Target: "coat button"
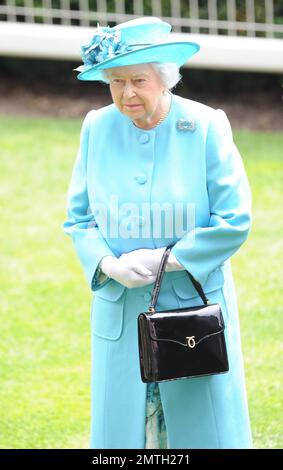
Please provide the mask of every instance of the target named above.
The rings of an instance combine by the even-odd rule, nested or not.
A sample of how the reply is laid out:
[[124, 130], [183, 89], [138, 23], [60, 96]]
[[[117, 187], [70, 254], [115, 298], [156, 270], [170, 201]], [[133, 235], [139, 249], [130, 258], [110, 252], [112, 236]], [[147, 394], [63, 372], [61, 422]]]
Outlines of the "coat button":
[[144, 133], [142, 134], [141, 134], [139, 138], [139, 142], [143, 144], [147, 143], [150, 139], [150, 136], [148, 134]]
[[151, 300], [151, 293], [150, 292], [146, 292], [145, 294], [144, 292], [144, 300], [147, 302]]
[[140, 184], [144, 184], [147, 180], [147, 176], [144, 174], [140, 174], [135, 176], [135, 180]]

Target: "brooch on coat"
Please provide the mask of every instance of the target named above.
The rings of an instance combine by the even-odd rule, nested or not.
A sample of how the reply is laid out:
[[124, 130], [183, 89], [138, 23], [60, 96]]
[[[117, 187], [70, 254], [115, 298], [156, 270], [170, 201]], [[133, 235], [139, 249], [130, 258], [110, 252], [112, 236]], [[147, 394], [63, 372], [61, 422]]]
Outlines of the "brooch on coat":
[[183, 118], [179, 118], [176, 124], [176, 126], [177, 130], [182, 131], [187, 131], [194, 132], [196, 129], [196, 123], [194, 120], [190, 120]]

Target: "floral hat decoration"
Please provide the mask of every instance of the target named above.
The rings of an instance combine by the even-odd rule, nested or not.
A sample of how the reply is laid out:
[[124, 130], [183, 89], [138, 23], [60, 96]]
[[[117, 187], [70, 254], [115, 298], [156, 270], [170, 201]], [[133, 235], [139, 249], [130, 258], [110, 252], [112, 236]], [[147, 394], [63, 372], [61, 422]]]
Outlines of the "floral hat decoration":
[[172, 28], [170, 24], [163, 21], [159, 18], [155, 17], [142, 17], [119, 24], [113, 27], [106, 26], [104, 27], [97, 26], [95, 33], [89, 43], [81, 46], [81, 56], [84, 64], [72, 70], [81, 72], [76, 76], [80, 80], [102, 80], [102, 75], [101, 70], [109, 68], [143, 63], [156, 62], [173, 62], [181, 66], [193, 55], [200, 50], [200, 45], [196, 43], [187, 41], [170, 41], [169, 34]]

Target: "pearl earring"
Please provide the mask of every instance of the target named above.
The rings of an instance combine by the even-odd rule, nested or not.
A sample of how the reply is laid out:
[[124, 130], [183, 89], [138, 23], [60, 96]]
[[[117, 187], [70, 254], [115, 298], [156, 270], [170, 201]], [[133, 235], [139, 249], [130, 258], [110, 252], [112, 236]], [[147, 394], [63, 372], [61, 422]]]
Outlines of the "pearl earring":
[[165, 96], [167, 95], [167, 90], [163, 90], [162, 94]]

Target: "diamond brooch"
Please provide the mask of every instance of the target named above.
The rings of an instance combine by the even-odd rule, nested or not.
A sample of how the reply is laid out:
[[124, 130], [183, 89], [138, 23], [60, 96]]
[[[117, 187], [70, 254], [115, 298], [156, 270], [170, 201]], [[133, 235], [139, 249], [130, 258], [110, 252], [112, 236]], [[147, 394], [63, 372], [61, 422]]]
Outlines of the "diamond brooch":
[[194, 132], [196, 129], [196, 124], [194, 120], [188, 120], [183, 118], [179, 118], [176, 124], [176, 126], [177, 130], [182, 131], [187, 131]]

